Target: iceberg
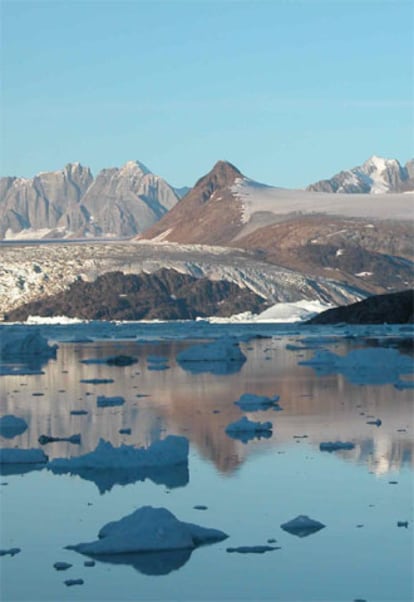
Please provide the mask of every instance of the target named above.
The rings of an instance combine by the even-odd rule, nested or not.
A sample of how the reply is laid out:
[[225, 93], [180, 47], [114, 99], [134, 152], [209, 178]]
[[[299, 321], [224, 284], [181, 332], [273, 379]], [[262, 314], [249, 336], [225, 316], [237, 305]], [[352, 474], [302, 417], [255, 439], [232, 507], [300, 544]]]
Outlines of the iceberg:
[[16, 375], [37, 374], [42, 373], [41, 368], [50, 358], [56, 358], [57, 349], [57, 345], [50, 346], [46, 338], [42, 336], [38, 329], [34, 330], [30, 328], [18, 326], [2, 328], [0, 339], [0, 375]]
[[272, 422], [262, 422], [264, 423], [251, 421], [246, 417], [244, 415], [240, 420], [230, 423], [225, 430], [226, 434], [233, 438], [240, 440], [244, 443], [246, 443], [251, 439], [263, 437], [269, 439], [272, 435]]
[[0, 418], [0, 435], [5, 438], [9, 438], [10, 439], [21, 434], [27, 430], [28, 426], [27, 422], [23, 419], [12, 415], [6, 415]]
[[113, 485], [125, 485], [148, 478], [157, 484], [164, 484], [170, 488], [183, 486], [188, 483], [188, 463], [189, 443], [187, 438], [179, 436], [170, 435], [164, 439], [156, 441], [147, 448], [137, 448], [131, 445], [123, 444], [119, 447], [113, 447], [111, 443], [101, 438], [95, 450], [82, 456], [67, 458], [57, 458], [48, 463], [47, 468], [56, 474], [75, 474], [86, 480], [94, 482], [98, 488], [101, 494], [112, 489]]
[[330, 452], [340, 450], [351, 450], [355, 448], [355, 444], [351, 442], [346, 442], [336, 441], [334, 442], [321, 442], [319, 446], [319, 447], [321, 451], [326, 451]]
[[262, 410], [266, 410], [270, 408], [277, 410], [282, 410], [278, 403], [280, 396], [269, 397], [247, 393], [245, 393], [234, 403], [238, 406], [244, 411], [251, 412]]
[[305, 537], [315, 533], [321, 529], [325, 528], [325, 525], [315, 520], [311, 519], [305, 515], [300, 515], [295, 518], [281, 525], [282, 529], [290, 533], [299, 537]]
[[109, 397], [103, 395], [97, 397], [97, 407], [109, 407], [120, 406], [124, 404], [125, 403], [125, 399], [121, 396], [117, 396]]
[[210, 372], [214, 374], [229, 374], [239, 371], [246, 360], [246, 357], [240, 349], [238, 340], [234, 337], [222, 337], [213, 342], [209, 343], [194, 345], [180, 352], [177, 356], [177, 361], [182, 368], [188, 371], [195, 373]]
[[48, 456], [40, 449], [28, 449], [6, 448], [2, 448], [0, 451], [0, 464], [42, 464], [48, 462]]
[[147, 575], [165, 575], [182, 567], [189, 559], [193, 550], [200, 546], [222, 541], [229, 536], [220, 530], [208, 528], [180, 521], [167, 508], [154, 508], [150, 506], [145, 506], [138, 509], [131, 514], [117, 521], [106, 524], [99, 532], [97, 541], [67, 546], [67, 548], [92, 557], [102, 562], [119, 565], [128, 565], [140, 572]]
[[321, 350], [316, 352], [312, 359], [299, 362], [299, 365], [311, 366], [317, 374], [322, 376], [337, 373], [343, 374], [353, 384], [374, 384], [379, 385], [391, 383], [400, 383], [400, 374], [413, 373], [414, 365], [411, 358], [402, 354], [398, 350], [390, 348], [361, 348], [352, 350], [345, 356], [340, 356], [328, 350]]

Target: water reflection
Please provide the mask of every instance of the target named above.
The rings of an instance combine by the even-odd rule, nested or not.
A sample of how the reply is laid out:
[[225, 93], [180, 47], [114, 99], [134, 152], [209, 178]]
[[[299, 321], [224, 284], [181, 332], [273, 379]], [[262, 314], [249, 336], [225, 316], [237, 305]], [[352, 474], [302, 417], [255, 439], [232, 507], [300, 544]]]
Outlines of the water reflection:
[[104, 555], [95, 556], [91, 555], [89, 556], [95, 560], [104, 563], [108, 563], [112, 565], [123, 565], [130, 566], [139, 572], [146, 575], [155, 576], [166, 575], [181, 568], [190, 558], [193, 550], [176, 550], [172, 551], [120, 554]]
[[[266, 340], [256, 340], [240, 345], [248, 358], [239, 371], [230, 374], [192, 373], [182, 369], [175, 359], [178, 352], [192, 343], [183, 341], [170, 341], [157, 344], [128, 342], [76, 343], [60, 343], [57, 359], [48, 363], [45, 374], [28, 376], [1, 376], [0, 381], [1, 412], [25, 418], [30, 428], [12, 441], [1, 439], [1, 446], [38, 447], [38, 437], [43, 434], [61, 437], [81, 432], [82, 444], [76, 447], [64, 442], [49, 443], [47, 452], [51, 458], [85, 454], [95, 448], [101, 437], [117, 446], [123, 443], [146, 447], [167, 433], [186, 435], [202, 456], [210, 461], [224, 474], [231, 475], [251, 454], [264, 453], [270, 448], [302, 443], [300, 437], [307, 435], [306, 442], [318, 448], [321, 441], [350, 440], [356, 445], [353, 450], [336, 453], [347, 461], [362, 463], [377, 474], [400, 469], [403, 464], [413, 464], [413, 431], [412, 390], [396, 390], [392, 385], [354, 385], [341, 373], [330, 373], [322, 377], [316, 376], [312, 368], [297, 364], [314, 356], [314, 348], [307, 349], [294, 338], [274, 338]], [[226, 426], [243, 415], [234, 402], [247, 392], [267, 396], [280, 395], [280, 404], [283, 410], [277, 413], [255, 412], [250, 419], [263, 421], [273, 419], [273, 438], [251, 441], [247, 444], [228, 437], [225, 432]], [[81, 363], [86, 359], [98, 359], [121, 354], [139, 358], [137, 364], [127, 366]], [[97, 408], [96, 403], [97, 395], [122, 396], [126, 401], [121, 408]], [[146, 359], [153, 354], [167, 357], [170, 369], [153, 372], [148, 369]], [[335, 341], [334, 352], [343, 355], [356, 343], [350, 340], [343, 342]], [[80, 381], [93, 378], [114, 379], [112, 383], [92, 385]], [[105, 491], [114, 485], [105, 477], [97, 487]], [[378, 428], [367, 423], [371, 419], [381, 419], [382, 425]], [[84, 415], [71, 415], [72, 410], [89, 412]], [[123, 429], [131, 429], [131, 435], [119, 433]]]
[[163, 485], [170, 489], [186, 486], [189, 481], [189, 472], [187, 463], [174, 466], [163, 467], [119, 468], [121, 467], [103, 469], [79, 468], [64, 469], [53, 466], [47, 469], [55, 474], [60, 475], [65, 474], [76, 475], [85, 480], [95, 483], [100, 493], [103, 494], [110, 491], [115, 485], [119, 485], [123, 486], [148, 479], [156, 484]]

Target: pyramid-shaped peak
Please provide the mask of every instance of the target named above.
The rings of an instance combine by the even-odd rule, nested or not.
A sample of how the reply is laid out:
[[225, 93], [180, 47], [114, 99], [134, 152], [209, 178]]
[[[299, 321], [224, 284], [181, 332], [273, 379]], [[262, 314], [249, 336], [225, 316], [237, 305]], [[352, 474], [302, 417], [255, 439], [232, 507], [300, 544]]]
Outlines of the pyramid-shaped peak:
[[214, 190], [231, 186], [237, 178], [244, 178], [243, 174], [233, 165], [226, 161], [221, 160], [216, 163], [211, 171], [197, 181], [194, 188], [207, 186], [213, 190]]
[[215, 173], [219, 174], [223, 176], [234, 177], [243, 177], [243, 174], [231, 163], [225, 160], [218, 160], [210, 173]]
[[123, 171], [134, 172], [140, 172], [144, 175], [151, 174], [152, 172], [141, 162], [137, 160], [131, 160], [126, 162], [124, 166], [120, 169]]

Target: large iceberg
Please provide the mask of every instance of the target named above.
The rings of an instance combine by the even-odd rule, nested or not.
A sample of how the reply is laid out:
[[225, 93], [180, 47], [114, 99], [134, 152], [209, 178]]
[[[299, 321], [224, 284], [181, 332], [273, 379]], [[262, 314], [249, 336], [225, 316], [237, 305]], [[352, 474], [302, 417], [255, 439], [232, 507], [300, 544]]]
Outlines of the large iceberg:
[[86, 480], [94, 482], [101, 493], [108, 491], [116, 484], [125, 485], [148, 478], [157, 484], [164, 484], [169, 488], [183, 486], [188, 483], [188, 463], [189, 443], [187, 438], [179, 436], [169, 435], [165, 439], [156, 441], [147, 448], [137, 448], [131, 445], [123, 444], [119, 447], [113, 447], [111, 443], [102, 439], [99, 442], [95, 450], [82, 456], [67, 458], [57, 458], [48, 463], [47, 468], [56, 474], [75, 474]]
[[222, 541], [229, 536], [223, 532], [215, 529], [205, 528], [191, 523], [181, 522], [168, 510], [164, 508], [154, 508], [150, 506], [145, 506], [138, 509], [131, 514], [117, 521], [111, 522], [102, 527], [98, 534], [98, 540], [87, 543], [82, 543], [66, 547], [81, 553], [94, 556], [119, 554], [163, 552], [177, 550], [192, 550], [201, 545]]
[[13, 327], [2, 328], [0, 338], [0, 375], [5, 375], [10, 374], [15, 375], [34, 374], [41, 373], [41, 369], [42, 365], [52, 358], [56, 357], [58, 345], [49, 345], [47, 339], [43, 337], [38, 329], [34, 330], [26, 327], [12, 326]]
[[343, 374], [353, 384], [378, 384], [399, 383], [401, 374], [408, 374], [414, 371], [413, 359], [408, 356], [401, 354], [398, 350], [390, 348], [361, 348], [352, 350], [345, 356], [338, 355], [328, 350], [317, 351], [312, 359], [299, 362], [299, 365], [311, 366], [317, 374], [322, 376], [337, 373]]
[[177, 354], [177, 360], [181, 367], [188, 371], [195, 373], [208, 372], [216, 374], [229, 374], [239, 371], [246, 360], [246, 357], [240, 349], [238, 340], [234, 337], [222, 337], [211, 343], [193, 345]]
[[42, 336], [39, 330], [16, 328], [3, 329], [0, 339], [0, 359], [25, 359], [33, 357], [39, 358], [52, 358], [56, 357], [57, 345], [50, 346], [46, 338]]

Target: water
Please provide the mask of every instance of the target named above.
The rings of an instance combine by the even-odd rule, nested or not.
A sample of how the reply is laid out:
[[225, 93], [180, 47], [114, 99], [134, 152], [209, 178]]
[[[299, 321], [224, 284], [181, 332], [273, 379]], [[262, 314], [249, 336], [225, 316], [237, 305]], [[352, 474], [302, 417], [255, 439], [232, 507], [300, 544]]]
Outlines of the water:
[[[1, 413], [22, 416], [31, 427], [19, 437], [1, 440], [2, 446], [37, 447], [40, 434], [63, 436], [81, 433], [81, 446], [58, 441], [43, 447], [51, 458], [82, 454], [94, 449], [101, 436], [115, 444], [147, 445], [169, 433], [188, 436], [190, 443], [189, 468], [172, 483], [158, 483], [150, 478], [123, 486], [82, 479], [78, 476], [55, 475], [46, 469], [1, 476], [1, 548], [21, 547], [20, 555], [1, 557], [1, 600], [47, 601], [66, 600], [189, 600], [218, 601], [222, 600], [339, 601], [359, 599], [396, 602], [413, 600], [413, 404], [413, 390], [398, 390], [392, 385], [354, 385], [343, 375], [316, 376], [312, 368], [297, 363], [312, 357], [314, 349], [286, 350], [288, 344], [298, 345], [298, 335], [283, 333], [270, 339], [256, 339], [240, 345], [248, 358], [239, 371], [230, 374], [190, 373], [176, 363], [175, 357], [190, 341], [176, 339], [148, 342], [101, 340], [88, 343], [60, 342], [57, 359], [44, 366], [44, 374], [0, 377]], [[120, 518], [145, 505], [166, 507], [181, 520], [223, 530], [230, 535], [226, 541], [197, 549], [189, 554], [120, 557], [121, 564], [97, 561], [95, 567], [84, 567], [85, 556], [63, 548], [67, 545], [94, 540], [103, 524]], [[225, 426], [243, 415], [234, 402], [244, 392], [273, 396], [278, 393], [283, 410], [250, 413], [250, 420], [273, 421], [273, 437], [244, 444], [225, 435]], [[279, 525], [303, 513], [326, 524], [326, 528], [302, 539], [283, 531]], [[139, 363], [124, 367], [80, 363], [82, 359], [101, 358], [120, 353], [139, 357]], [[227, 547], [263, 545], [273, 538], [281, 549], [264, 554], [228, 554]], [[338, 355], [371, 343], [365, 339], [337, 339], [328, 347]], [[319, 442], [332, 440], [353, 441], [355, 449], [331, 453], [319, 452]], [[122, 407], [96, 408], [96, 396], [122, 395], [126, 401]], [[168, 357], [169, 370], [151, 371], [145, 358], [150, 354]], [[114, 383], [94, 385], [81, 383], [82, 378], [114, 378]], [[57, 572], [52, 565], [59, 560], [73, 564], [66, 572]], [[84, 578], [83, 586], [65, 587], [64, 579]], [[71, 410], [87, 409], [88, 415], [73, 416]], [[366, 422], [378, 417], [383, 421], [379, 428]], [[131, 428], [131, 435], [120, 435], [120, 428]], [[396, 526], [398, 521], [408, 521], [408, 528]], [[204, 511], [193, 508], [197, 505], [208, 506]]]

